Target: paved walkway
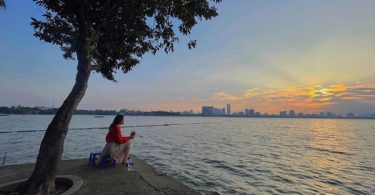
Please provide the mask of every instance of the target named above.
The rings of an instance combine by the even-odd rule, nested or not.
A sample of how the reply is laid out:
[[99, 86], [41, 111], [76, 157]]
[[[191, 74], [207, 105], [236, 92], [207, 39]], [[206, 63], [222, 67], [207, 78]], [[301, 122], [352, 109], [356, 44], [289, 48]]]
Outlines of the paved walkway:
[[[155, 172], [154, 168], [135, 156], [131, 156], [131, 157], [135, 164], [130, 172], [126, 167], [121, 167], [102, 169], [97, 168], [88, 164], [88, 159], [67, 160], [61, 161], [60, 165], [57, 172], [58, 175], [75, 175], [81, 177], [83, 180], [83, 184], [79, 191], [74, 194], [95, 194], [99, 195], [122, 194], [148, 195], [171, 194], [199, 194], [199, 193], [181, 183], [168, 175], [161, 175]], [[24, 164], [22, 165], [13, 165], [0, 167], [0, 184], [1, 184], [29, 177], [35, 164]]]

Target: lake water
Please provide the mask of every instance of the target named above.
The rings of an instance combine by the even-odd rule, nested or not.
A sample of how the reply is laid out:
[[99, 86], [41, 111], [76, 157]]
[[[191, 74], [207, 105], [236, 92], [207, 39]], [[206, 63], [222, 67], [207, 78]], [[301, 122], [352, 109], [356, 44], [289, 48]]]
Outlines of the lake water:
[[[136, 155], [158, 169], [176, 178], [187, 185], [204, 194], [375, 194], [375, 120], [300, 119], [227, 118], [191, 117], [162, 117], [126, 116], [126, 126], [161, 125], [141, 127], [123, 128], [123, 133], [127, 134], [132, 130], [137, 130], [137, 137], [132, 143], [131, 153]], [[89, 130], [70, 130], [65, 142], [64, 159], [87, 158], [91, 150], [102, 147], [107, 130], [95, 128], [109, 126], [114, 116], [106, 116], [102, 118], [96, 118], [92, 116], [74, 116], [71, 123], [70, 128], [94, 128]], [[35, 162], [40, 143], [44, 132], [30, 132], [28, 133], [10, 133], [0, 134], [0, 159], [7, 152], [6, 164], [16, 164], [28, 162]], [[10, 116], [0, 116], [0, 131], [38, 130], [45, 129], [53, 116], [32, 116], [12, 115]]]

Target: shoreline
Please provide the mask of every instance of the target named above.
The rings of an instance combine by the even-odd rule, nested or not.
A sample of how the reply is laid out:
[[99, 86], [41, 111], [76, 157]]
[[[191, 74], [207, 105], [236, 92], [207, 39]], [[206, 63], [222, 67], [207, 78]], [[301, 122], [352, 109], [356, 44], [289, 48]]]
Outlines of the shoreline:
[[[134, 155], [130, 155], [135, 164], [130, 171], [125, 167], [118, 166], [115, 168], [100, 169], [88, 163], [88, 159], [61, 160], [58, 166], [57, 175], [74, 175], [83, 179], [83, 185], [75, 194], [138, 194], [142, 195], [155, 194], [200, 194], [200, 193], [182, 183], [171, 176], [158, 172], [155, 168], [145, 162]], [[35, 164], [33, 163], [26, 163], [28, 164], [8, 165], [0, 167], [0, 184], [27, 178], [30, 176]]]
[[[139, 114], [135, 115], [129, 114], [124, 114], [124, 116], [133, 116], [154, 117], [192, 117], [213, 118], [246, 118], [267, 119], [329, 119], [350, 120], [375, 120], [375, 116], [373, 117], [360, 117], [362, 116], [354, 117], [321, 117], [317, 116], [311, 117], [297, 117], [299, 116], [294, 117], [290, 117], [270, 116], [229, 116], [203, 115], [150, 115], [144, 114], [146, 115]], [[53, 116], [56, 114], [4, 114], [0, 113], [0, 116], [5, 116], [3, 117], [14, 115], [41, 116]], [[103, 118], [103, 117], [107, 116], [113, 116], [117, 114], [73, 114], [73, 116], [94, 116], [92, 117], [99, 116], [104, 116], [102, 117], [98, 117], [99, 118]]]

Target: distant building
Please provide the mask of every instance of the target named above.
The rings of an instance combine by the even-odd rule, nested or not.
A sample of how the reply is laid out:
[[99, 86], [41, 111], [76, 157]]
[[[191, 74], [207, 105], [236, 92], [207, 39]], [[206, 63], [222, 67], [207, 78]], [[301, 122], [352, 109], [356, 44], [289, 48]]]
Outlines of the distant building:
[[326, 116], [332, 118], [336, 117], [336, 114], [331, 112], [326, 112]]
[[212, 116], [214, 114], [213, 110], [213, 106], [203, 106], [202, 109], [202, 115], [208, 116]]
[[185, 111], [179, 113], [182, 115], [193, 115], [193, 113], [194, 115], [193, 110], [189, 110], [191, 111]]
[[295, 117], [295, 111], [294, 110], [290, 110], [288, 116], [291, 117]]
[[233, 116], [241, 117], [245, 116], [245, 113], [243, 112], [236, 112], [232, 114], [234, 115]]
[[226, 113], [226, 112], [225, 108], [222, 108], [220, 114], [221, 115], [225, 115]]
[[287, 117], [288, 115], [287, 116], [287, 111], [280, 111], [280, 112], [279, 116], [282, 117]]
[[344, 116], [346, 116], [346, 118], [354, 118], [355, 116], [356, 115], [352, 113], [348, 113]]
[[250, 116], [254, 116], [255, 114], [255, 110], [254, 109], [250, 109], [249, 112]]
[[229, 104], [227, 104], [227, 115], [231, 115], [231, 105]]
[[[45, 111], [45, 110], [52, 109], [47, 107], [41, 106], [36, 106], [35, 108]], [[20, 107], [20, 106], [19, 105], [19, 107]]]
[[213, 115], [216, 116], [220, 115], [221, 111], [221, 110], [217, 108], [213, 108]]
[[255, 116], [255, 110], [253, 109], [245, 109], [245, 116], [249, 116], [247, 117], [251, 116]]
[[219, 109], [221, 108], [216, 108], [212, 106], [203, 106], [202, 109], [202, 115], [207, 116], [224, 116], [225, 114], [225, 108]]

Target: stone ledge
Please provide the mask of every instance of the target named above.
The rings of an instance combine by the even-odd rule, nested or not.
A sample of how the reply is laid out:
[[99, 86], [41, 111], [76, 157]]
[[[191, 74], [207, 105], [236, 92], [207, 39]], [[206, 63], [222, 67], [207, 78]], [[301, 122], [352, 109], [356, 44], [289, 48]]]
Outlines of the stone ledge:
[[[119, 166], [115, 168], [100, 169], [89, 164], [87, 159], [62, 160], [59, 164], [57, 174], [62, 176], [73, 175], [82, 178], [81, 188], [72, 194], [78, 195], [83, 194], [98, 194], [96, 195], [104, 194], [108, 195], [115, 194], [137, 194], [142, 195], [157, 194], [199, 194], [198, 192], [180, 182], [168, 175], [158, 173], [153, 167], [142, 160], [133, 155], [131, 157], [135, 164], [130, 172], [126, 167]], [[35, 165], [30, 163], [31, 164], [11, 165], [0, 167], [0, 183], [6, 183], [26, 178], [28, 178], [32, 172]]]
[[[58, 180], [68, 180], [71, 186], [68, 189], [68, 190], [60, 194], [61, 195], [70, 195], [74, 193], [79, 190], [83, 183], [83, 181], [80, 177], [73, 175], [57, 175], [56, 178], [57, 181], [55, 182], [58, 182]], [[25, 179], [22, 179], [6, 183], [2, 184], [0, 184], [0, 189], [5, 188], [12, 188], [12, 186], [18, 185], [21, 183], [25, 182], [27, 179], [28, 178], [23, 178]], [[65, 181], [59, 181], [62, 182], [67, 182]]]

